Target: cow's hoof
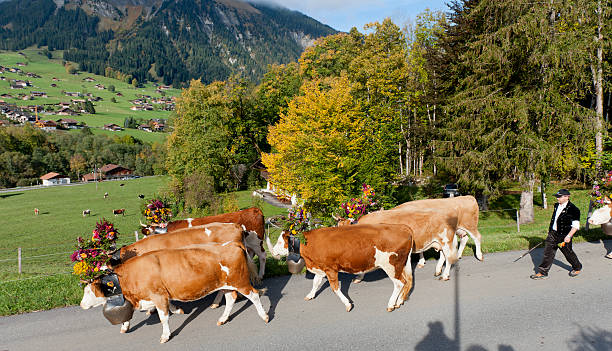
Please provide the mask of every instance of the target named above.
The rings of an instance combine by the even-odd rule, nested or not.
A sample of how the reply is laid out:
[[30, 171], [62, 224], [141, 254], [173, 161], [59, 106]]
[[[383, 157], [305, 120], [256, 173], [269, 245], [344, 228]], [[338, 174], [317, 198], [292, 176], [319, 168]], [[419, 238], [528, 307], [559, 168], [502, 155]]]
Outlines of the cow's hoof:
[[177, 309], [174, 313], [177, 314], [184, 314], [184, 310], [183, 312], [182, 308]]
[[263, 319], [265, 323], [268, 323], [269, 321], [269, 317], [267, 314], [264, 319]]
[[478, 260], [482, 262], [484, 261], [484, 257], [480, 256], [482, 257], [477, 257]]
[[219, 304], [211, 304], [210, 307], [211, 309], [215, 309], [219, 307]]
[[424, 264], [419, 263], [419, 265], [418, 263], [416, 267], [418, 268], [422, 268], [426, 265]]
[[352, 310], [353, 306], [352, 304], [346, 306], [346, 311], [349, 312]]
[[160, 339], [160, 343], [167, 343], [165, 342], [169, 341], [169, 337], [163, 337], [163, 335]]
[[442, 281], [447, 281], [451, 278], [449, 277], [442, 277], [444, 276], [437, 278]]
[[395, 310], [396, 307], [395, 306], [393, 307], [387, 307], [387, 312], [391, 312]]
[[357, 284], [361, 283], [362, 281], [363, 280], [359, 279], [356, 278], [352, 280], [352, 283]]
[[226, 323], [226, 321], [219, 321], [218, 320], [217, 325], [220, 326]]
[[127, 329], [121, 329], [120, 332], [121, 334], [125, 334], [127, 331]]
[[435, 272], [434, 275], [436, 277], [440, 276], [441, 274], [441, 272]]
[[306, 296], [305, 295], [304, 300], [307, 301], [314, 299], [312, 298], [314, 297]]

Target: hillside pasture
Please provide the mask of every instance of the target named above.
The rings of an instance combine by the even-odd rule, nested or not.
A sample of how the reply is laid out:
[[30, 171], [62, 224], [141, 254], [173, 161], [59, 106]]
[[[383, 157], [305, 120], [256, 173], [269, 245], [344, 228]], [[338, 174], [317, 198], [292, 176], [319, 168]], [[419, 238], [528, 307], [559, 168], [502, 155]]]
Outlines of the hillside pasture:
[[[104, 125], [113, 123], [123, 127], [125, 118], [130, 117], [147, 120], [155, 118], [164, 119], [169, 119], [172, 112], [158, 109], [153, 111], [134, 111], [129, 109], [134, 105], [129, 101], [138, 98], [137, 94], [155, 97], [161, 97], [153, 83], [147, 83], [143, 87], [135, 88], [130, 84], [111, 78], [83, 72], [74, 75], [68, 73], [62, 63], [62, 51], [56, 51], [52, 52], [54, 58], [50, 59], [41, 54], [43, 49], [31, 48], [16, 52], [0, 51], [0, 66], [19, 68], [24, 71], [38, 74], [42, 78], [34, 78], [28, 77], [24, 74], [5, 72], [0, 75], [6, 78], [0, 81], [0, 94], [10, 94], [15, 97], [3, 99], [6, 103], [21, 106], [55, 104], [81, 98], [66, 95], [61, 91], [70, 92], [90, 93], [103, 99], [93, 103], [96, 113], [92, 115], [84, 114], [76, 116], [64, 116], [42, 113], [38, 117], [44, 119], [56, 120], [68, 117], [84, 123], [93, 128], [100, 128]], [[119, 135], [128, 134], [142, 140], [165, 141], [166, 133], [149, 133], [141, 130], [131, 129], [114, 133]], [[36, 97], [32, 100], [23, 100], [15, 98], [18, 93], [30, 94], [31, 91], [47, 92], [47, 98]], [[10, 79], [28, 80], [32, 82], [33, 86], [22, 89], [10, 89]], [[168, 97], [181, 95], [179, 89], [168, 89], [163, 92]], [[104, 85], [106, 89], [101, 90], [95, 87], [96, 84]], [[108, 91], [111, 85], [115, 86], [115, 92]], [[18, 67], [17, 62], [26, 63], [26, 66]], [[84, 81], [86, 77], [94, 78], [92, 82]], [[114, 98], [116, 103], [110, 102]], [[52, 88], [52, 84], [58, 85]]]

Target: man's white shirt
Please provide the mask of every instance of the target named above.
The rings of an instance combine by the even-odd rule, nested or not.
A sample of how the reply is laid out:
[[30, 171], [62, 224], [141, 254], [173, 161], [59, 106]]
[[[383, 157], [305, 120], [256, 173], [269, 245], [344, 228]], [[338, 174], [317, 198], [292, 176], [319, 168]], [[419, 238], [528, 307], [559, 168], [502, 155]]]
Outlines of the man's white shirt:
[[[568, 202], [564, 202], [566, 203], [560, 204], [558, 206], [555, 215], [555, 219], [552, 228], [553, 230], [557, 231], [557, 220], [559, 216], [563, 210], [567, 206]], [[573, 228], [580, 229], [580, 223], [578, 220], [574, 220], [571, 225]]]

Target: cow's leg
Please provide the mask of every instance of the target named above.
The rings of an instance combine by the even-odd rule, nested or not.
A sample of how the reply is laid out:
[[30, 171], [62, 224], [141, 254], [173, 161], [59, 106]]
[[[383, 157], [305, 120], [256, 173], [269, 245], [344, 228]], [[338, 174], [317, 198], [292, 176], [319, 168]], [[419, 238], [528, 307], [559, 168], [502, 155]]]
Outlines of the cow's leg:
[[131, 321], [125, 321], [127, 322], [123, 322], [120, 330], [120, 333], [125, 333], [129, 330], [130, 322]]
[[265, 271], [266, 253], [263, 247], [263, 241], [258, 237], [256, 232], [252, 231], [249, 231], [245, 239], [245, 244], [252, 259], [254, 255], [257, 255], [259, 262], [259, 267], [258, 278], [262, 281]]
[[442, 272], [442, 268], [444, 264], [446, 261], [446, 257], [443, 252], [439, 252], [440, 255], [436, 265], [434, 276], [440, 276]]
[[[225, 324], [230, 314], [236, 299], [235, 294], [233, 291], [229, 291], [225, 293], [226, 301], [226, 303], [224, 311], [222, 315], [219, 319], [217, 323], [219, 326]], [[219, 296], [220, 294], [216, 295]], [[218, 292], [221, 293], [221, 291]]]
[[345, 306], [347, 312], [348, 312], [352, 309], [352, 305], [351, 303], [341, 291], [339, 287], [338, 274], [338, 272], [334, 271], [325, 272], [331, 288], [334, 293], [339, 297], [341, 301]]
[[219, 290], [216, 295], [213, 302], [210, 306], [211, 309], [214, 309], [219, 307], [221, 300], [223, 296], [226, 292], [225, 290]]
[[461, 258], [469, 237], [463, 230], [457, 231], [460, 233], [459, 236], [461, 238], [457, 256], [459, 258]]
[[394, 288], [390, 298], [388, 302], [387, 309], [388, 313], [389, 312], [393, 311], [396, 307], [399, 295], [403, 288], [404, 284], [401, 280], [401, 275], [395, 273], [405, 267], [397, 267], [390, 262], [390, 255], [383, 259], [376, 256], [376, 260], [375, 264], [379, 267], [382, 268], [392, 281]]
[[315, 273], [315, 275], [313, 281], [313, 286], [311, 290], [306, 296], [303, 300], [310, 300], [314, 298], [316, 293], [319, 289], [323, 283], [323, 280], [325, 276], [325, 274], [321, 272], [322, 273]]
[[356, 284], [357, 284], [363, 281], [365, 274], [366, 273], [360, 273], [358, 274], [357, 274], [355, 278], [351, 281]]
[[445, 242], [442, 247], [442, 253], [445, 257], [445, 267], [441, 279], [446, 281], [450, 279], [450, 271], [453, 260], [453, 256], [456, 261], [456, 249], [457, 245], [456, 238], [453, 234], [452, 243]]
[[481, 248], [481, 235], [477, 229], [475, 229], [472, 231], [462, 228], [460, 229], [464, 231], [471, 237], [475, 244], [475, 250], [476, 258], [481, 261], [483, 261], [483, 256]]
[[243, 294], [244, 296], [252, 302], [256, 309], [258, 314], [266, 324], [267, 322], [268, 324], [269, 318], [262, 305], [259, 297], [259, 293], [255, 289], [251, 289], [251, 291], [247, 294]]
[[160, 338], [160, 343], [164, 343], [168, 341], [170, 337], [170, 330], [168, 322], [169, 315], [168, 300], [163, 301], [160, 299], [156, 299], [158, 300], [154, 301], [157, 308], [159, 318], [162, 325], [162, 334]]
[[184, 314], [184, 311], [182, 309], [175, 306], [171, 303], [169, 303], [169, 310], [174, 314]]
[[419, 254], [419, 260], [417, 264], [417, 268], [423, 268], [426, 262], [424, 258], [424, 254], [425, 253], [421, 252]]

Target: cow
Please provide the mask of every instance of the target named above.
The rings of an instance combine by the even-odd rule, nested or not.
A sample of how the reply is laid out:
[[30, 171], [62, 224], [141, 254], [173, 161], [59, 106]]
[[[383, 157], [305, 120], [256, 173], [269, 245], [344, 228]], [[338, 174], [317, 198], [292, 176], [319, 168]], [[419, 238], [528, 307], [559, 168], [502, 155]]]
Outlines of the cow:
[[612, 203], [609, 198], [605, 198], [604, 206], [600, 208], [595, 210], [591, 215], [588, 220], [589, 224], [594, 225], [601, 225], [609, 222], [612, 218]]
[[144, 199], [145, 198], [144, 194], [139, 194], [138, 196], [140, 199]]
[[258, 255], [260, 267], [258, 277], [262, 280], [265, 272], [266, 254], [263, 246], [265, 227], [263, 212], [259, 208], [253, 207], [239, 211], [210, 216], [195, 218], [190, 218], [183, 220], [171, 221], [171, 222], [147, 226], [141, 223], [143, 235], [169, 233], [181, 229], [215, 222], [228, 223], [236, 223], [244, 226], [249, 233], [245, 239], [245, 244], [251, 257]]
[[35, 208], [34, 211], [35, 216], [38, 216], [39, 212], [39, 209], [37, 208]]
[[[358, 274], [374, 270], [378, 268], [383, 269], [393, 282], [394, 289], [387, 305], [387, 311], [391, 312], [401, 306], [407, 297], [412, 287], [412, 269], [410, 260], [413, 244], [412, 229], [405, 225], [389, 224], [374, 225], [366, 224], [358, 224], [349, 226], [319, 228], [304, 233], [305, 242], [300, 248], [300, 254], [304, 259], [307, 269], [315, 275], [312, 290], [306, 295], [305, 300], [312, 300], [323, 283], [323, 278], [327, 277], [331, 288], [345, 306], [348, 313], [352, 308], [352, 304], [342, 293], [339, 287], [338, 272], [344, 272]], [[274, 247], [266, 235], [267, 246], [272, 256], [278, 259], [288, 255], [288, 232], [283, 230]]]
[[[259, 316], [267, 323], [269, 318], [260, 301], [258, 291], [250, 284], [249, 277], [257, 274], [257, 268], [253, 263], [249, 264], [247, 251], [242, 243], [231, 242], [224, 244], [212, 244], [194, 245], [188, 248], [155, 251], [133, 258], [114, 268], [123, 297], [133, 306], [153, 305], [157, 310], [162, 326], [161, 343], [167, 342], [171, 336], [168, 322], [169, 312], [184, 313], [181, 309], [172, 308], [169, 300], [193, 301], [219, 290], [230, 290], [225, 295], [227, 303], [224, 312], [216, 324], [221, 325], [227, 321], [236, 297], [236, 291], [242, 294], [253, 303]], [[108, 298], [104, 296], [102, 279], [98, 277], [85, 286], [83, 297], [80, 304], [81, 308], [86, 309], [104, 304]], [[122, 323], [122, 333], [129, 327], [129, 320]]]
[[87, 210], [83, 210], [82, 213], [83, 217], [87, 216], [85, 215], [90, 215], [90, 209], [85, 209]]
[[113, 212], [114, 215], [116, 216], [120, 214], [123, 216], [125, 215], [125, 209], [114, 209]]
[[[440, 258], [436, 267], [435, 276], [442, 274], [441, 280], [449, 280], [451, 265], [455, 263], [457, 259], [457, 240], [455, 234], [457, 222], [457, 217], [434, 209], [426, 209], [418, 211], [413, 209], [398, 209], [396, 210], [383, 210], [369, 213], [359, 219], [359, 224], [401, 224], [406, 225], [412, 229], [412, 236], [414, 244], [413, 252], [421, 254], [428, 249], [433, 248], [441, 252]], [[355, 284], [359, 282], [364, 278], [362, 273], [354, 280]], [[442, 267], [446, 263], [444, 271], [442, 273]]]
[[[245, 233], [241, 225], [233, 223], [209, 223], [211, 224], [180, 229], [174, 232], [162, 235], [152, 235], [129, 245], [122, 247], [114, 253], [108, 265], [111, 268], [131, 258], [142, 255], [149, 252], [166, 249], [175, 249], [197, 244], [237, 242], [244, 242]], [[214, 309], [218, 307], [223, 294], [219, 293], [210, 307]], [[261, 279], [257, 278], [252, 283], [259, 283]]]
[[105, 192], [103, 196], [105, 200], [107, 198], [109, 194], [107, 193], [109, 192]]
[[[457, 217], [457, 233], [461, 238], [457, 257], [461, 258], [464, 249], [467, 243], [468, 236], [472, 238], [475, 244], [475, 250], [476, 258], [481, 261], [484, 260], [481, 248], [481, 242], [482, 238], [478, 229], [479, 209], [477, 201], [474, 197], [469, 195], [439, 199], [430, 199], [418, 200], [404, 203], [392, 209], [435, 209], [442, 210], [449, 215]], [[418, 263], [424, 264], [423, 257]]]

